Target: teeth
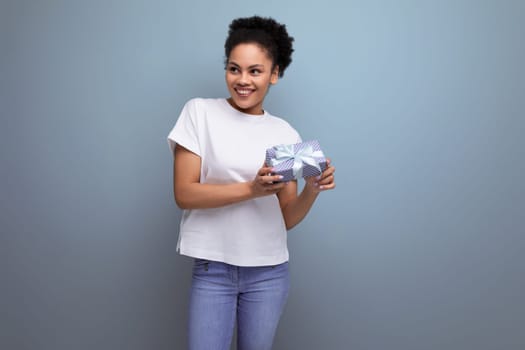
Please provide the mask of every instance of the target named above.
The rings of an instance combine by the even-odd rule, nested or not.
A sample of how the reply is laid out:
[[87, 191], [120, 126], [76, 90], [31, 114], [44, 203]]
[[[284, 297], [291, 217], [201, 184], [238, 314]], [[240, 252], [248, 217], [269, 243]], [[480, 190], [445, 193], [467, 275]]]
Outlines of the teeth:
[[253, 90], [245, 89], [237, 89], [236, 91], [241, 95], [249, 95], [252, 91]]

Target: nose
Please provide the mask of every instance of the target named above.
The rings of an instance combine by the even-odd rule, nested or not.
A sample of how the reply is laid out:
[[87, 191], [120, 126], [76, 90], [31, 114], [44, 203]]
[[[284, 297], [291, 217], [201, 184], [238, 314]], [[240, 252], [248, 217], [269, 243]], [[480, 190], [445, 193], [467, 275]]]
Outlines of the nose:
[[242, 72], [239, 77], [239, 79], [238, 83], [242, 85], [248, 85], [249, 83], [249, 76], [248, 72]]

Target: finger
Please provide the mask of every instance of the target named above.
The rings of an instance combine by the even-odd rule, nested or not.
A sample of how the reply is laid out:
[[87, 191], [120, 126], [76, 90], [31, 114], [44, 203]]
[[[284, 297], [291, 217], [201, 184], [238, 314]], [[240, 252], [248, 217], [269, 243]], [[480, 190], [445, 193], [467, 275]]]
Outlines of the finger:
[[269, 167], [263, 166], [265, 167], [260, 168], [258, 172], [258, 176], [259, 175], [263, 176], [271, 173], [274, 171], [273, 167]]
[[282, 175], [264, 175], [260, 177], [263, 182], [278, 182], [282, 181], [283, 177]]
[[280, 183], [275, 183], [270, 185], [266, 185], [265, 187], [265, 191], [271, 193], [275, 193], [280, 191], [286, 184], [285, 182], [278, 182]]
[[322, 173], [322, 177], [329, 176], [327, 175], [332, 175], [335, 171], [336, 170], [334, 166], [330, 166]]
[[273, 169], [272, 167], [268, 166], [264, 166], [259, 169], [258, 173], [265, 173], [263, 174], [271, 173]]
[[[322, 181], [325, 179], [331, 176], [333, 177], [333, 173], [335, 172], [335, 168], [333, 167], [329, 167], [318, 176], [316, 177], [310, 177], [316, 182]], [[309, 178], [307, 178], [307, 182]]]
[[335, 182], [332, 182], [332, 183], [324, 185], [319, 185], [319, 187], [318, 187], [320, 191], [330, 190], [335, 188]]
[[321, 186], [322, 185], [326, 185], [330, 184], [334, 182], [334, 177], [333, 175], [329, 175], [317, 181], [317, 184]]

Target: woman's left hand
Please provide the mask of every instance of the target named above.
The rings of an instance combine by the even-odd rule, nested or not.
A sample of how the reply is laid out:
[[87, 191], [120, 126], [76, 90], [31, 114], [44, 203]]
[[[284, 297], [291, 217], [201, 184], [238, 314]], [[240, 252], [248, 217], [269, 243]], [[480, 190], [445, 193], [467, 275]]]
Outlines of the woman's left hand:
[[327, 159], [327, 167], [320, 176], [316, 177], [312, 176], [313, 177], [306, 178], [306, 186], [315, 192], [319, 192], [334, 189], [335, 187], [335, 179], [334, 175], [335, 171], [335, 167], [329, 164], [331, 163], [330, 159]]

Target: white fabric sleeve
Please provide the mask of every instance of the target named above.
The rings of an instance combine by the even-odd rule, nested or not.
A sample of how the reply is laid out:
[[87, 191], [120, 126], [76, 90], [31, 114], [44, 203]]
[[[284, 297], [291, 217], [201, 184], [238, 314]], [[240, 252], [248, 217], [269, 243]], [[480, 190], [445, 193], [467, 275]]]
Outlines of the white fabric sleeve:
[[296, 131], [297, 136], [296, 137], [296, 142], [294, 143], [301, 143], [302, 141], [302, 139], [299, 133]]
[[200, 156], [201, 156], [199, 141], [199, 136], [197, 128], [197, 113], [194, 99], [187, 102], [183, 108], [175, 125], [167, 137], [169, 148], [174, 156], [175, 145], [178, 144], [183, 147]]

